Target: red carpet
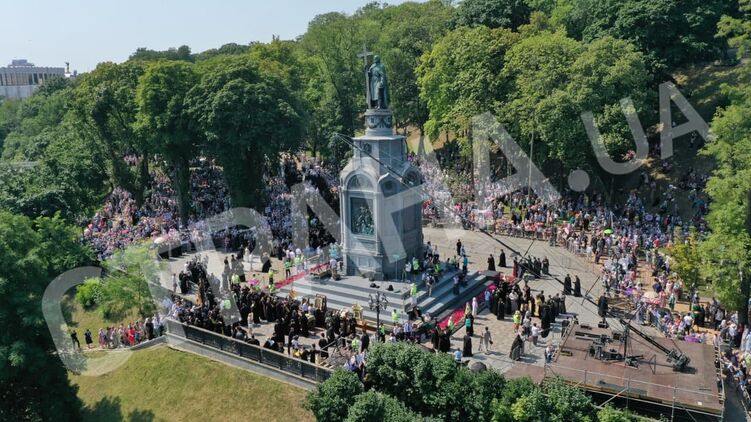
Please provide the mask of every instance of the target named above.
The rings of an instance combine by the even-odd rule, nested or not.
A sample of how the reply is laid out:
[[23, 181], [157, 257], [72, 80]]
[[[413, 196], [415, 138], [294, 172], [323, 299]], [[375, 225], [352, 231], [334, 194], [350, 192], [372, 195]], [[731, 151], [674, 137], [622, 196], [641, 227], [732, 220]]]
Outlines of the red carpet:
[[[279, 281], [275, 283], [275, 288], [280, 289], [288, 285], [299, 279], [303, 278], [306, 274], [305, 272], [301, 272], [286, 279]], [[322, 267], [330, 265], [327, 263], [323, 263], [314, 266], [308, 269], [308, 273], [316, 271]]]

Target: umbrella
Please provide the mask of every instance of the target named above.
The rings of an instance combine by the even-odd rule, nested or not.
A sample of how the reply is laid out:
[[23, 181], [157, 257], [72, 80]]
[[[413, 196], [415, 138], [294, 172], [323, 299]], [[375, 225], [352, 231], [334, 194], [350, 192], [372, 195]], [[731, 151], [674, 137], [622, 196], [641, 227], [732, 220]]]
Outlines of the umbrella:
[[470, 366], [470, 370], [473, 372], [483, 372], [487, 370], [487, 366], [483, 363], [478, 361], [474, 361]]
[[603, 231], [604, 234], [609, 235], [613, 233], [613, 230], [610, 228], [608, 228]]
[[656, 292], [652, 291], [648, 291], [643, 294], [644, 299], [645, 298], [649, 298], [651, 299], [658, 298], [659, 296]]

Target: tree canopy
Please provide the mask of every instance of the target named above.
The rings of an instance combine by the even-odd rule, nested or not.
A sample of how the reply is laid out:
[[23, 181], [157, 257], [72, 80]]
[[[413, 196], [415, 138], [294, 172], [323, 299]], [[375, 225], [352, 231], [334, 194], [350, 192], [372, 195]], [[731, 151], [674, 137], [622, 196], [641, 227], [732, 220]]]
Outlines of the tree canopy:
[[531, 11], [528, 0], [464, 0], [459, 3], [454, 21], [455, 26], [477, 26], [482, 25], [491, 28], [507, 28], [516, 30], [520, 26], [528, 23]]
[[[723, 304], [731, 309], [741, 310], [747, 305], [749, 297], [748, 278], [751, 273], [751, 227], [747, 227], [747, 216], [751, 186], [751, 168], [747, 164], [751, 158], [751, 86], [745, 84], [738, 87], [727, 88], [732, 104], [719, 110], [712, 123], [711, 128], [713, 136], [707, 147], [705, 152], [716, 160], [716, 167], [707, 184], [706, 190], [712, 201], [707, 219], [711, 232], [701, 245], [701, 250], [706, 260], [702, 268], [705, 275], [710, 278]], [[741, 318], [745, 318], [742, 311]]]
[[33, 220], [27, 217], [0, 211], [0, 322], [3, 326], [3, 333], [0, 337], [0, 418], [4, 420], [39, 420], [60, 421], [79, 419], [80, 405], [75, 388], [70, 385], [64, 368], [58, 358], [51, 356], [54, 345], [42, 313], [42, 296], [48, 284], [54, 277], [71, 268], [88, 262], [91, 258], [91, 251], [79, 242], [77, 229], [66, 225], [61, 219], [41, 217]]

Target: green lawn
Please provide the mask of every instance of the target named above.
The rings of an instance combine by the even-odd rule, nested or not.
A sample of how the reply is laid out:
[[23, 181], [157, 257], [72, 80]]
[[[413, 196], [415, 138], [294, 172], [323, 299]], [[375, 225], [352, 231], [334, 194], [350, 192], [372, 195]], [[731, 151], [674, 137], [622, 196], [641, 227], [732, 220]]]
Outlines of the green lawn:
[[105, 328], [109, 326], [118, 326], [121, 324], [126, 325], [135, 321], [139, 318], [137, 310], [133, 310], [124, 317], [117, 320], [110, 320], [104, 319], [99, 309], [95, 309], [85, 310], [75, 299], [75, 295], [71, 293], [64, 296], [62, 305], [64, 317], [69, 327], [78, 331], [80, 340], [83, 341], [83, 333], [87, 328], [90, 329], [95, 338], [99, 328]]
[[302, 407], [306, 392], [299, 388], [195, 355], [161, 346], [135, 352], [127, 362], [113, 372], [97, 377], [70, 375], [71, 382], [79, 387], [78, 395], [85, 405], [84, 421], [178, 421], [189, 420], [222, 421], [314, 421], [312, 414]]

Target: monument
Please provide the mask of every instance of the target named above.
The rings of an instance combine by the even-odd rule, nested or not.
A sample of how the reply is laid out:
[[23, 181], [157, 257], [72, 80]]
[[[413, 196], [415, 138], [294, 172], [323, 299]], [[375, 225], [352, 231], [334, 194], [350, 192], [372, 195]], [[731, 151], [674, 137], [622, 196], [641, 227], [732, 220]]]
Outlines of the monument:
[[385, 280], [397, 278], [401, 275], [405, 262], [415, 257], [422, 260], [423, 243], [421, 210], [422, 202], [420, 172], [407, 160], [406, 137], [394, 133], [393, 116], [389, 108], [389, 84], [385, 68], [378, 56], [374, 56], [373, 63], [368, 66], [368, 58], [371, 54], [365, 51], [361, 56], [365, 63], [366, 94], [367, 108], [364, 114], [365, 134], [353, 139], [353, 156], [340, 174], [341, 187], [342, 249], [344, 265], [346, 275], [359, 275], [376, 280]]

